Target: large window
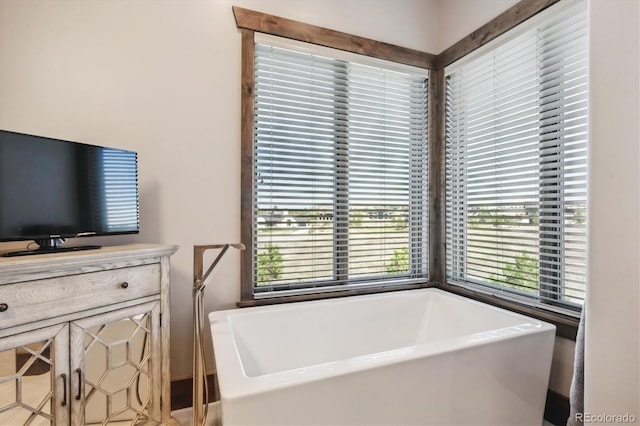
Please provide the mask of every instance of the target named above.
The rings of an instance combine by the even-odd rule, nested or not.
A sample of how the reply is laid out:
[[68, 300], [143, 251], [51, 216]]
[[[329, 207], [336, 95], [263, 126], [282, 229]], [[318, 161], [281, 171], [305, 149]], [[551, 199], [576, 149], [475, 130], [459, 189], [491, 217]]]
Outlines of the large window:
[[446, 69], [446, 273], [450, 283], [506, 297], [512, 297], [565, 313], [578, 311], [584, 300], [586, 276], [587, 138], [588, 68], [586, 2], [561, 2]]
[[427, 70], [256, 34], [254, 70], [253, 221], [253, 285], [255, 297], [424, 282], [427, 276]]

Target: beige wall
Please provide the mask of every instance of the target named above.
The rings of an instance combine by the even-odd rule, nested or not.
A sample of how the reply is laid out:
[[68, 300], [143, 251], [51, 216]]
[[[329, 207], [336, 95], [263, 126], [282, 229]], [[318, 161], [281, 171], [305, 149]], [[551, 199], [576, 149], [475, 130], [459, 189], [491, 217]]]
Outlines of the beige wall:
[[589, 260], [589, 289], [587, 305], [585, 411], [595, 415], [617, 415], [632, 414], [640, 422], [640, 364], [639, 353], [640, 319], [638, 315], [640, 271], [640, 210], [639, 206], [640, 188], [640, 2], [636, 0], [591, 0], [590, 5], [590, 78], [591, 84], [590, 111], [590, 140]]
[[441, 0], [439, 3], [439, 18], [440, 23], [439, 38], [439, 52], [445, 49], [466, 36], [495, 17], [501, 12], [518, 3], [518, 0]]

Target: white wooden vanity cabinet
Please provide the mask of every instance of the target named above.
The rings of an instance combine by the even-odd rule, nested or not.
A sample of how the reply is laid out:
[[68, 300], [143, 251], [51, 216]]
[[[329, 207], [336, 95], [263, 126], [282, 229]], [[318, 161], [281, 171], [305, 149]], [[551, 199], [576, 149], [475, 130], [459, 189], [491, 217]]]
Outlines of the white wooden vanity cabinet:
[[136, 244], [83, 251], [15, 257], [0, 257], [0, 424], [69, 425], [102, 424], [178, 424], [170, 416], [169, 316], [169, 258], [177, 249], [176, 245]]

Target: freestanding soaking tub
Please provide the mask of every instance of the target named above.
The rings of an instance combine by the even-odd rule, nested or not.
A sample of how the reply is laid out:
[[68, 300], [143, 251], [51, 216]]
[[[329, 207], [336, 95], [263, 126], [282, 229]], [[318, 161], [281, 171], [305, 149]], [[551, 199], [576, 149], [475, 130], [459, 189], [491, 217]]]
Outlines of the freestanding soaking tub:
[[508, 425], [542, 425], [556, 327], [546, 323], [435, 289], [422, 289], [381, 294], [214, 312], [209, 315], [221, 395], [222, 419], [224, 425]]

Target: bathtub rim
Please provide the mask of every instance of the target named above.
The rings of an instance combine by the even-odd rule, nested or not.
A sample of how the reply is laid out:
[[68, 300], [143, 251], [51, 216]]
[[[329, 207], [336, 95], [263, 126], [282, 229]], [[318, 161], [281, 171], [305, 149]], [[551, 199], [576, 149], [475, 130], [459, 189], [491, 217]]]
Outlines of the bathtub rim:
[[[524, 315], [435, 288], [405, 290], [389, 293], [354, 296], [343, 299], [380, 298], [406, 295], [409, 292], [437, 293], [509, 315], [523, 320], [522, 324], [498, 328], [439, 341], [410, 346], [343, 359], [254, 376], [246, 375], [241, 359], [229, 322], [230, 317], [244, 315], [273, 310], [294, 310], [304, 306], [329, 303], [336, 303], [338, 299], [326, 299], [256, 307], [231, 309], [212, 312], [208, 315], [212, 337], [214, 356], [219, 384], [221, 400], [231, 400], [293, 386], [312, 381], [317, 381], [347, 374], [415, 360], [427, 357], [440, 356], [454, 352], [510, 339], [518, 339], [540, 333], [556, 333], [556, 327], [552, 324]], [[217, 366], [221, 364], [225, 365], [224, 371]]]

